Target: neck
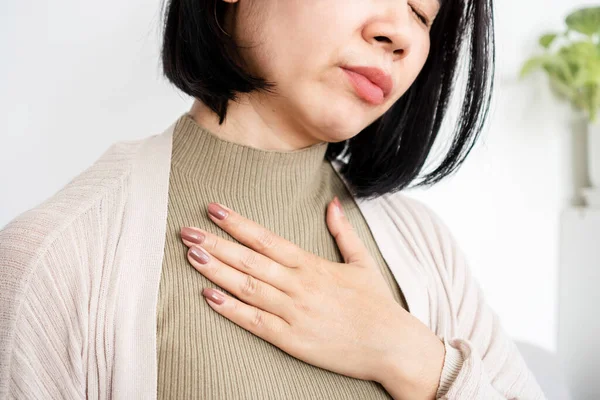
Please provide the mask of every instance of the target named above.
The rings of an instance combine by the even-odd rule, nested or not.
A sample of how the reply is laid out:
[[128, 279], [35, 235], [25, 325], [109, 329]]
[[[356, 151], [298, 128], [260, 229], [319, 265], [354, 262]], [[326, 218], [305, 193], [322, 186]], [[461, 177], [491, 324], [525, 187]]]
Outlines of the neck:
[[277, 204], [287, 204], [297, 200], [298, 196], [311, 195], [319, 192], [319, 188], [323, 183], [328, 162], [325, 157], [328, 142], [321, 142], [299, 150], [287, 151], [265, 150], [229, 141], [219, 137], [209, 130], [195, 122], [187, 112], [178, 119], [173, 135], [172, 163], [179, 173], [183, 173], [190, 182], [200, 182], [206, 190], [218, 190], [223, 196], [251, 198], [260, 202], [266, 190], [272, 192], [271, 199], [277, 199]]
[[222, 125], [218, 124], [219, 117], [203, 103], [196, 99], [191, 109], [188, 113], [193, 120], [216, 136], [227, 141], [263, 150], [282, 151], [291, 151], [300, 150], [322, 142], [324, 142], [306, 134], [300, 134], [297, 130], [290, 127], [290, 123], [281, 120], [281, 115], [286, 115], [285, 111], [267, 105], [266, 101], [240, 93], [240, 101], [229, 101], [226, 118]]

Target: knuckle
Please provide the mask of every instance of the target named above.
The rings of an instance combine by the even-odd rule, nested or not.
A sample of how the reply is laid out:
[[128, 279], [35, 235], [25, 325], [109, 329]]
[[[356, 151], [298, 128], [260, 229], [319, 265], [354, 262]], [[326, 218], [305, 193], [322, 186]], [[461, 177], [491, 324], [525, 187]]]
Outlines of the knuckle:
[[261, 252], [270, 248], [274, 247], [275, 240], [274, 236], [271, 232], [264, 230], [256, 237], [256, 246], [258, 251]]
[[244, 251], [241, 257], [240, 258], [240, 262], [243, 268], [247, 270], [252, 270], [256, 268], [258, 260], [257, 259], [256, 253], [255, 253], [251, 251]]
[[254, 317], [252, 321], [252, 326], [255, 328], [263, 328], [265, 323], [264, 318], [263, 312], [257, 308], [254, 313]]
[[236, 316], [239, 315], [240, 311], [240, 301], [236, 299], [236, 300], [230, 302], [231, 313]]
[[208, 274], [214, 278], [218, 278], [219, 273], [221, 272], [221, 268], [217, 263], [211, 262], [210, 262], [207, 267], [207, 274]]
[[258, 290], [258, 280], [252, 276], [251, 275], [247, 275], [244, 283], [242, 287], [241, 292], [243, 295], [247, 297], [254, 296]]
[[242, 304], [239, 299], [234, 300], [236, 301], [232, 301], [230, 305], [231, 309], [231, 314], [235, 316], [237, 318], [241, 318], [242, 316]]
[[328, 280], [335, 277], [336, 273], [336, 269], [331, 269], [333, 268], [328, 267], [328, 265], [324, 263], [315, 263], [317, 264], [313, 265], [313, 269], [318, 277], [318, 279], [321, 283], [327, 279]]
[[298, 301], [294, 303], [294, 307], [296, 310], [297, 311], [303, 314], [308, 314], [312, 312], [312, 307], [308, 304], [306, 302], [300, 301]]
[[304, 280], [302, 284], [304, 292], [308, 294], [309, 295], [311, 295], [315, 293], [317, 289], [316, 284], [314, 280]]
[[218, 238], [214, 238], [211, 240], [206, 240], [202, 247], [204, 247], [212, 253], [215, 253], [219, 246], [219, 240]]
[[333, 236], [335, 240], [339, 240], [340, 238], [344, 233], [342, 230], [339, 230], [333, 234]]
[[309, 267], [316, 262], [315, 261], [311, 256], [311, 253], [301, 252], [299, 252], [295, 254], [293, 264], [294, 262], [293, 267], [300, 268]]

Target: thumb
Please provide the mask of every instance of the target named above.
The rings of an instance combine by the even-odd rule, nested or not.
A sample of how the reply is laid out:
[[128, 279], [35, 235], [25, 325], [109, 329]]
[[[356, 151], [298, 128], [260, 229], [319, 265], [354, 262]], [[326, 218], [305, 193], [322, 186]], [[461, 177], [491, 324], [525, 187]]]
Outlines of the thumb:
[[349, 221], [344, 214], [339, 200], [336, 195], [328, 206], [327, 215], [327, 222], [329, 230], [335, 239], [342, 255], [346, 263], [353, 263], [365, 260], [368, 256], [368, 251]]

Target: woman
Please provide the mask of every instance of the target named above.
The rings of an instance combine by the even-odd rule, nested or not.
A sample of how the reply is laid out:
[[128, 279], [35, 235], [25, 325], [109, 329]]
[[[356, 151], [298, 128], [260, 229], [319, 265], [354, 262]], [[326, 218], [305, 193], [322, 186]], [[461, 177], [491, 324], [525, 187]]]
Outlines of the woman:
[[[541, 399], [543, 393], [482, 294], [450, 232], [431, 209], [399, 192], [421, 177], [420, 185], [433, 184], [457, 169], [473, 145], [487, 114], [493, 71], [493, 26], [491, 0], [304, 0], [172, 0], [167, 4], [162, 57], [165, 74], [175, 86], [196, 99], [190, 111], [180, 115], [166, 130], [141, 140], [115, 143], [102, 157], [46, 202], [14, 219], [0, 233], [0, 306], [0, 397], [23, 398], [384, 399]], [[450, 149], [434, 172], [419, 176], [446, 113], [457, 74], [461, 47], [467, 51], [468, 69], [466, 88]]]

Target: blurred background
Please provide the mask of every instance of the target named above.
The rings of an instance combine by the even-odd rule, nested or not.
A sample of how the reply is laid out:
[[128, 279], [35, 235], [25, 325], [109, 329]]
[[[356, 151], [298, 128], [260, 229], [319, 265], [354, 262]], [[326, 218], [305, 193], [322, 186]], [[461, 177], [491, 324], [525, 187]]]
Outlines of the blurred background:
[[[490, 303], [517, 344], [550, 399], [597, 399], [600, 394], [600, 347], [599, 296], [595, 287], [600, 281], [600, 207], [597, 193], [582, 190], [591, 186], [589, 166], [594, 162], [590, 149], [591, 130], [599, 128], [554, 94], [542, 69], [520, 79], [520, 70], [528, 59], [543, 52], [538, 40], [543, 33], [564, 31], [566, 15], [585, 6], [600, 6], [599, 1], [549, 0], [498, 0], [495, 5], [497, 53], [496, 88], [488, 125], [466, 163], [456, 175], [429, 189], [412, 190], [408, 193], [432, 206], [451, 228], [470, 261], [471, 268]], [[0, 228], [21, 213], [41, 203], [85, 169], [115, 141], [139, 139], [163, 131], [179, 113], [189, 109], [193, 101], [167, 84], [161, 76], [159, 60], [160, 36], [160, 0], [108, 0], [97, 2], [32, 0], [28, 2], [4, 1], [0, 7], [0, 188]]]

